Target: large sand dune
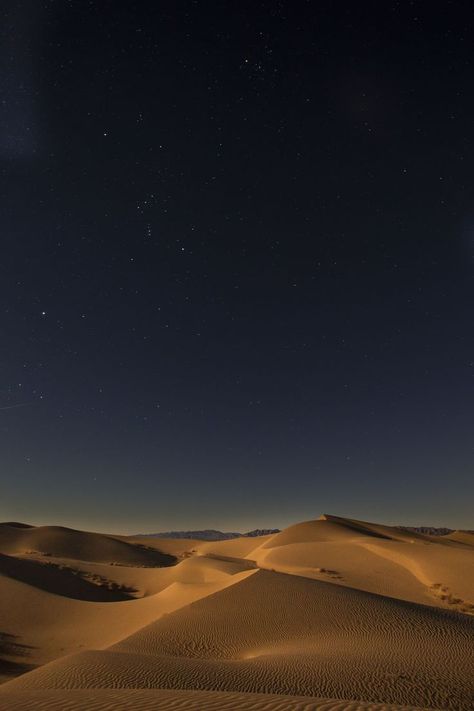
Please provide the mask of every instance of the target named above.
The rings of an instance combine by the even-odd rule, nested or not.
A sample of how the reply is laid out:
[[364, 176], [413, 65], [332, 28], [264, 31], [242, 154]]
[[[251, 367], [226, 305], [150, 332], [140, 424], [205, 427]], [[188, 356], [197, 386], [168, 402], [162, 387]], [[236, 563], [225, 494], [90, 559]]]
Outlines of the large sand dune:
[[28, 528], [18, 524], [0, 525], [0, 671], [6, 681], [0, 688], [0, 710], [7, 709], [294, 709], [383, 709], [409, 707], [471, 710], [474, 693], [472, 652], [474, 639], [474, 543], [467, 533], [438, 538], [326, 515], [318, 520], [295, 525], [273, 536], [213, 542], [136, 538], [91, 534], [55, 527]]
[[43, 555], [88, 561], [103, 562], [125, 565], [145, 566], [169, 565], [175, 562], [174, 557], [145, 545], [132, 544], [124, 540], [101, 534], [78, 531], [62, 527], [51, 526], [27, 528], [17, 525], [0, 524], [0, 552], [10, 554], [39, 553]]

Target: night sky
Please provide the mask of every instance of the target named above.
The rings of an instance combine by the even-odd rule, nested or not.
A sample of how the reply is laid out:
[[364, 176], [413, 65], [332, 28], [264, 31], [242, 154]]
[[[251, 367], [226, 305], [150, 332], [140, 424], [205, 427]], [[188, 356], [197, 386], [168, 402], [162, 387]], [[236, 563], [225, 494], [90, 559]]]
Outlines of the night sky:
[[474, 395], [474, 10], [468, 2], [142, 1], [12, 0], [1, 7], [0, 142], [1, 183], [0, 442], [0, 519], [128, 532], [207, 527], [231, 530], [285, 525], [327, 513], [383, 522], [473, 528]]

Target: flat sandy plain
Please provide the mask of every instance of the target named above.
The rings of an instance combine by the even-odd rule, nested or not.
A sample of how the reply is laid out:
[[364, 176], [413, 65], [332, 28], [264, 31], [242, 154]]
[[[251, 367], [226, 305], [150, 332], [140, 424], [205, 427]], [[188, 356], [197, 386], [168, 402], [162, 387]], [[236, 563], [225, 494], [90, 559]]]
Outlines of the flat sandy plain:
[[474, 707], [474, 535], [457, 532], [444, 537], [415, 534], [385, 526], [324, 515], [317, 520], [297, 524], [270, 536], [216, 542], [113, 536], [56, 527], [33, 527], [18, 523], [0, 524], [0, 683], [0, 711], [50, 711], [209, 710], [274, 711], [432, 709], [471, 711]]

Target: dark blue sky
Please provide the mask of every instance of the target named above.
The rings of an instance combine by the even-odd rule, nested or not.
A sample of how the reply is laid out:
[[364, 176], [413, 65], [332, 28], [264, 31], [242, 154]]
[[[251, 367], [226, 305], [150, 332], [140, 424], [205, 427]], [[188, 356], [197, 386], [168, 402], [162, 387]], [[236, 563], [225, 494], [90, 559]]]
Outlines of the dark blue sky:
[[473, 528], [473, 445], [474, 93], [474, 12], [469, 3], [197, 2], [10, 1], [2, 8], [0, 144], [2, 233], [0, 340], [0, 518], [128, 531], [211, 526], [234, 529], [284, 525], [326, 512], [388, 522]]

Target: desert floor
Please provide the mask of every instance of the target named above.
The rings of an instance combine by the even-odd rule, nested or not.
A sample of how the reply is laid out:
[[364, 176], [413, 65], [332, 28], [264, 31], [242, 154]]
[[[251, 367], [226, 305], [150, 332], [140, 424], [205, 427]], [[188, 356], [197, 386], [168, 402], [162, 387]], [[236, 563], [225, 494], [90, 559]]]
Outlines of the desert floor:
[[216, 542], [128, 537], [83, 532], [59, 527], [34, 527], [23, 524], [0, 524], [0, 683], [0, 711], [56, 711], [140, 709], [290, 711], [423, 708], [471, 711], [474, 707], [474, 535], [458, 532], [445, 536], [420, 535], [385, 526], [324, 515], [318, 520], [297, 524], [270, 536]]

